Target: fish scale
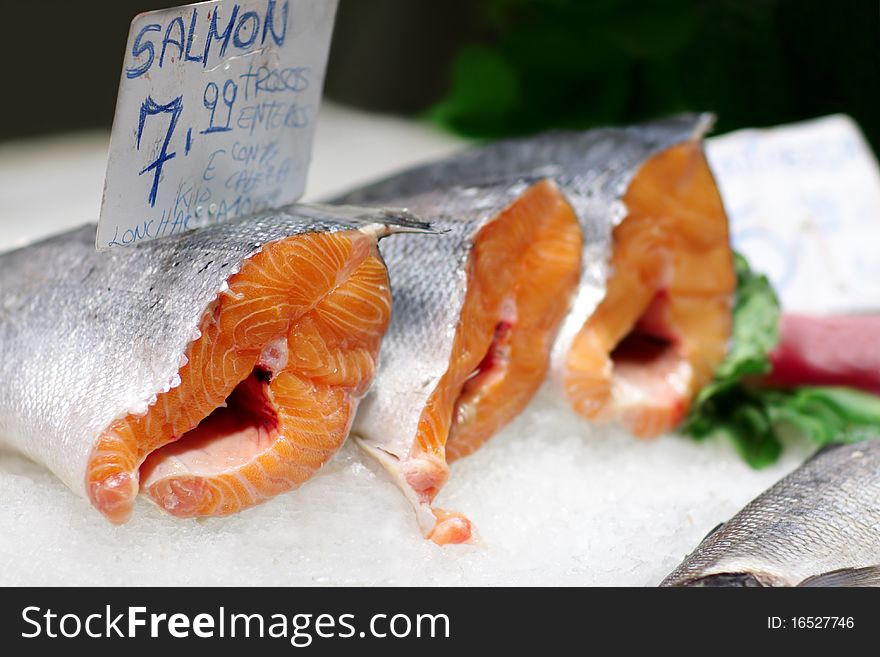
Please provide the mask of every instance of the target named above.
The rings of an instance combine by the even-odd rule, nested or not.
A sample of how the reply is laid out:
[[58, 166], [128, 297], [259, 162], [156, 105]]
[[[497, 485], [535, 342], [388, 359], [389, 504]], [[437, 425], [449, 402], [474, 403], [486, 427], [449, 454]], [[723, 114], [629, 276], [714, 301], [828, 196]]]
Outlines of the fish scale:
[[[552, 352], [551, 378], [577, 411], [595, 420], [603, 412], [611, 418], [624, 420], [637, 435], [653, 435], [674, 427], [682, 418], [692, 395], [706, 382], [722, 357], [729, 328], [730, 302], [734, 280], [723, 206], [698, 143], [715, 119], [709, 114], [685, 114], [636, 126], [579, 131], [553, 131], [530, 137], [503, 140], [463, 151], [440, 160], [408, 169], [334, 198], [333, 202], [400, 205], [408, 195], [431, 193], [438, 199], [437, 208], [444, 209], [443, 193], [454, 195], [463, 189], [505, 185], [549, 179], [557, 184], [577, 215], [583, 235], [580, 282], [572, 306], [559, 331]], [[620, 386], [611, 384], [611, 354], [620, 337], [608, 345], [592, 345], [589, 338], [578, 341], [588, 322], [608, 298], [614, 272], [612, 260], [619, 241], [628, 236], [618, 232], [631, 210], [627, 197], [638, 185], [641, 172], [650, 170], [652, 176], [668, 176], [663, 167], [677, 175], [661, 184], [686, 185], [689, 176], [702, 175], [694, 190], [677, 192], [686, 195], [678, 209], [667, 206], [677, 191], [669, 188], [664, 211], [676, 216], [679, 226], [663, 226], [650, 215], [651, 207], [640, 208], [641, 231], [630, 231], [634, 243], [658, 229], [683, 252], [690, 248], [692, 260], [706, 245], [688, 243], [689, 233], [681, 227], [694, 207], [701, 212], [705, 196], [714, 203], [701, 227], [728, 251], [727, 259], [717, 259], [710, 265], [718, 270], [703, 277], [717, 284], [713, 292], [721, 302], [712, 307], [713, 299], [701, 300], [702, 310], [695, 310], [690, 300], [682, 298], [670, 306], [673, 317], [700, 335], [686, 344], [684, 338], [674, 361], [664, 369], [659, 362], [654, 376], [670, 379], [667, 405], [653, 408], [649, 398], [656, 395], [649, 385], [639, 396], [637, 386]], [[687, 161], [666, 155], [677, 147], [690, 148]], [[700, 324], [699, 316], [719, 315], [716, 325]], [[653, 283], [631, 282], [629, 287], [647, 285], [662, 289], [662, 280]], [[661, 198], [668, 190], [656, 188], [649, 192]], [[594, 333], [603, 334], [605, 326], [588, 327]], [[624, 269], [636, 264], [631, 253]], [[665, 164], [653, 166], [655, 159], [666, 157]], [[641, 181], [642, 197], [650, 182]], [[634, 252], [636, 259], [650, 254]], [[617, 298], [633, 297], [626, 292]], [[634, 327], [638, 317], [629, 320]]]
[[823, 449], [799, 468], [763, 493], [703, 540], [693, 553], [662, 581], [661, 586], [759, 585], [764, 586], [830, 585], [880, 585], [880, 438], [847, 445], [834, 445]]
[[295, 205], [280, 210], [100, 254], [94, 248], [95, 225], [88, 225], [0, 256], [0, 374], [5, 382], [0, 391], [0, 442], [47, 466], [75, 492], [87, 495], [85, 476], [97, 438], [118, 418], [143, 414], [167, 392], [182, 385], [180, 373], [186, 362], [186, 348], [200, 337], [200, 327], [228, 288], [227, 282], [268, 245], [307, 235], [332, 235], [345, 231], [376, 238], [394, 231], [427, 228], [407, 214]]
[[[438, 543], [463, 542], [473, 538], [472, 525], [461, 515], [432, 508], [432, 501], [448, 478], [448, 439], [478, 445], [522, 410], [545, 376], [551, 344], [577, 281], [581, 238], [574, 214], [551, 181], [521, 181], [428, 191], [412, 196], [399, 196], [390, 204], [409, 209], [432, 223], [439, 235], [411, 235], [404, 239], [385, 241], [380, 248], [389, 270], [393, 300], [392, 320], [383, 342], [374, 386], [361, 404], [352, 432], [362, 446], [385, 466], [415, 508], [422, 531]], [[499, 369], [498, 383], [515, 387], [515, 393], [485, 404], [472, 390], [479, 365], [493, 347], [497, 324], [504, 322], [508, 304], [531, 294], [534, 298], [520, 312], [533, 315], [546, 325], [530, 329], [529, 359], [537, 361], [525, 375], [507, 374], [526, 358], [512, 358]], [[458, 413], [464, 403], [474, 413]], [[515, 327], [530, 326], [524, 320]]]
[[390, 271], [394, 309], [374, 388], [363, 402], [355, 426], [356, 432], [370, 434], [386, 431], [395, 435], [396, 441], [383, 441], [384, 449], [400, 455], [407, 453], [423, 408], [439, 378], [447, 369], [468, 283], [465, 270], [475, 237], [484, 224], [493, 218], [493, 214], [516, 199], [527, 188], [524, 183], [505, 188], [487, 188], [481, 198], [477, 188], [457, 191], [451, 194], [431, 192], [424, 196], [396, 199], [401, 205], [417, 213], [424, 212], [440, 235], [411, 235], [402, 240], [387, 241], [380, 249]]

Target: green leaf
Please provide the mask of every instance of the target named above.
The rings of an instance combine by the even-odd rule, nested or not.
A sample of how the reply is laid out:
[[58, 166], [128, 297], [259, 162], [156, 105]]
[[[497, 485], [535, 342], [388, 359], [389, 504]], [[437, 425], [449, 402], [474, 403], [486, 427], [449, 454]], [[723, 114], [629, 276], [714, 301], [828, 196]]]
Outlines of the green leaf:
[[746, 462], [756, 469], [774, 463], [782, 453], [781, 433], [787, 430], [820, 445], [835, 441], [849, 442], [880, 436], [880, 397], [848, 388], [806, 386], [794, 389], [780, 390], [763, 387], [758, 379], [770, 371], [769, 356], [779, 339], [778, 327], [780, 314], [778, 300], [767, 278], [752, 272], [744, 258], [736, 254], [737, 290], [733, 313], [732, 345], [727, 357], [717, 371], [713, 381], [699, 392], [682, 430], [698, 440], [721, 437], [731, 440]]
[[847, 388], [833, 387], [805, 387], [797, 390], [797, 402], [803, 406], [818, 402], [829, 406], [839, 415], [846, 418], [850, 424], [875, 424], [880, 426], [880, 396]]
[[783, 448], [775, 433], [772, 422], [764, 408], [759, 405], [743, 404], [735, 408], [732, 413], [728, 424], [731, 437], [744, 460], [756, 469], [763, 467], [777, 460]]
[[733, 308], [732, 343], [728, 356], [718, 368], [714, 378], [697, 396], [693, 409], [698, 413], [703, 404], [725, 390], [736, 385], [746, 376], [756, 376], [768, 373], [770, 369], [769, 356], [779, 340], [779, 326], [780, 312], [778, 299], [766, 276], [754, 273], [743, 256], [734, 254], [737, 283], [737, 290]]

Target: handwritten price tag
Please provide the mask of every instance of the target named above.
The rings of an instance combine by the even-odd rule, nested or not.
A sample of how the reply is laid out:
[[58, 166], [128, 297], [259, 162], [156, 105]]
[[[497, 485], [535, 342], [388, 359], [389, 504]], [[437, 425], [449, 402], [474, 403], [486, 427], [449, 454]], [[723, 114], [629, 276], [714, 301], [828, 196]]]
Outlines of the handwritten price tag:
[[99, 250], [138, 243], [293, 202], [303, 194], [311, 149], [314, 125], [320, 101], [337, 0], [216, 0], [138, 15], [131, 24], [117, 104], [96, 244]]
[[769, 275], [787, 310], [807, 312], [844, 312], [880, 309], [880, 260], [877, 256], [877, 246], [880, 242], [880, 170], [872, 152], [856, 124], [848, 116], [838, 115], [767, 129], [747, 129], [708, 139], [707, 153], [729, 214], [734, 245], [756, 269]]

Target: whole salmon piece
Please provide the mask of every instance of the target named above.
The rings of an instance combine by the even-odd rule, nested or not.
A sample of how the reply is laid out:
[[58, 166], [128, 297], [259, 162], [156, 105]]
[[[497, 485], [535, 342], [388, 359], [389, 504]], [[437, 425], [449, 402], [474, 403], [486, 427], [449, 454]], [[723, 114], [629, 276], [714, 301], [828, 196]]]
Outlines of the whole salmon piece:
[[423, 534], [440, 544], [465, 542], [472, 538], [474, 528], [463, 515], [432, 508], [433, 500], [449, 476], [448, 462], [472, 452], [522, 410], [544, 380], [555, 335], [567, 311], [579, 277], [582, 237], [574, 212], [551, 180], [429, 192], [392, 201], [430, 222], [440, 235], [407, 235], [405, 239], [384, 240], [380, 248], [388, 267], [393, 299], [392, 320], [382, 345], [375, 382], [357, 414], [351, 435], [386, 467], [415, 507]]
[[139, 488], [166, 512], [182, 517], [231, 514], [297, 486], [321, 468], [345, 440], [358, 402], [372, 381], [379, 344], [389, 322], [391, 301], [386, 269], [377, 249], [377, 238], [403, 228], [390, 227], [391, 216], [292, 205], [280, 211], [104, 253], [95, 252], [93, 224], [0, 256], [0, 442], [43, 464], [115, 524], [128, 520]]
[[803, 465], [752, 501], [730, 520], [714, 529], [682, 563], [664, 579], [660, 586], [880, 586], [880, 449], [880, 438], [846, 445], [836, 444], [823, 448]]
[[547, 178], [555, 182], [576, 212], [584, 235], [581, 280], [572, 309], [561, 329], [552, 356], [552, 375], [575, 410], [590, 419], [623, 421], [637, 436], [652, 436], [675, 427], [685, 417], [694, 394], [708, 382], [725, 355], [731, 328], [731, 302], [736, 284], [725, 209], [699, 140], [713, 123], [710, 115], [684, 115], [641, 125], [576, 132], [553, 132], [488, 144], [402, 172], [336, 198], [337, 202], [365, 204], [396, 203], [400, 197], [478, 185]]

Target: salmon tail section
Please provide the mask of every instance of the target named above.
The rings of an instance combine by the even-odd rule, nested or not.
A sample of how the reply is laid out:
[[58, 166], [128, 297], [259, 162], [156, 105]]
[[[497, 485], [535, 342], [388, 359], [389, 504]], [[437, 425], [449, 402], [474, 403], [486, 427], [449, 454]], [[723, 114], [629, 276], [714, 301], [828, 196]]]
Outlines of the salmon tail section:
[[397, 465], [404, 488], [422, 510], [418, 517], [427, 536], [439, 544], [465, 542], [473, 539], [473, 527], [462, 515], [433, 509], [425, 513], [448, 478], [448, 462], [471, 453], [522, 411], [543, 381], [549, 365], [549, 355], [557, 329], [562, 322], [579, 279], [583, 235], [573, 211], [554, 183], [546, 180], [536, 183], [478, 232], [467, 267], [467, 289], [447, 369], [430, 396], [420, 416], [416, 439], [408, 456]]
[[376, 235], [367, 230], [303, 234], [268, 244], [227, 281], [228, 287], [202, 318], [199, 337], [188, 346], [178, 385], [159, 395], [144, 415], [131, 414], [112, 423], [97, 440], [87, 468], [87, 490], [93, 505], [114, 523], [127, 521], [139, 488], [164, 510], [178, 517], [224, 515], [252, 506], [304, 482], [336, 452], [347, 435], [358, 402], [372, 380], [379, 344], [390, 320], [390, 294], [385, 267], [376, 249]]
[[676, 427], [685, 417], [694, 394], [709, 381], [725, 355], [731, 328], [731, 302], [736, 283], [725, 212], [719, 193], [698, 141], [673, 147], [649, 159], [636, 174], [624, 197], [628, 216], [614, 229], [610, 273], [604, 299], [576, 336], [567, 357], [564, 380], [566, 394], [575, 411], [593, 420], [621, 420], [636, 436], [651, 437]]

